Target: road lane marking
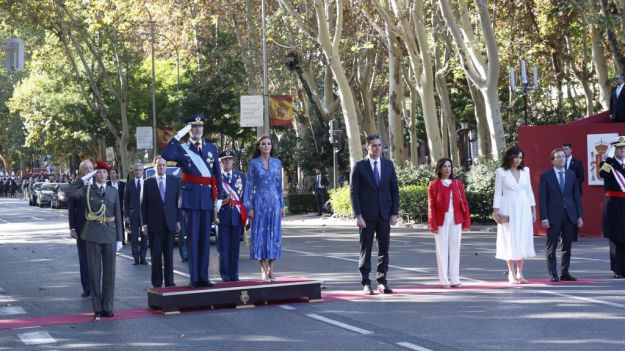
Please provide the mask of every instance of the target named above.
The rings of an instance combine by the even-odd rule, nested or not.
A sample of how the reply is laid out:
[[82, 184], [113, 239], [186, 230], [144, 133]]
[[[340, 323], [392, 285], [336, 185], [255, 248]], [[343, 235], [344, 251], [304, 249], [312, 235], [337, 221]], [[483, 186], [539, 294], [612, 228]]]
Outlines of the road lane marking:
[[365, 335], [368, 335], [375, 334], [371, 331], [367, 330], [357, 327], [341, 322], [321, 316], [317, 314], [306, 314], [308, 317], [328, 324], [341, 328]]
[[433, 351], [431, 350], [411, 343], [405, 342], [397, 342], [396, 344], [399, 346], [412, 350], [419, 351]]
[[44, 218], [34, 217], [31, 216], [30, 218], [32, 219], [41, 221], [45, 219]]
[[56, 341], [48, 332], [42, 331], [37, 332], [23, 333], [18, 335], [22, 342], [26, 345], [38, 345], [45, 344], [56, 343]]
[[288, 305], [280, 305], [279, 308], [286, 310], [294, 310], [297, 309], [293, 307]]
[[[186, 273], [177, 270], [173, 270], [173, 273], [188, 278], [190, 278], [190, 275]], [[117, 253], [117, 255], [123, 258], [125, 258], [129, 260], [134, 261], [134, 259], [132, 256], [124, 255], [126, 254]], [[146, 259], [147, 262], [148, 260], [148, 265], [152, 266], [151, 259]]]
[[0, 222], [7, 223], [11, 223], [7, 221], [5, 221], [7, 220], [0, 219]]
[[22, 307], [18, 306], [10, 306], [8, 307], [0, 307], [0, 316], [14, 315], [19, 314], [26, 314], [25, 310]]
[[[625, 305], [617, 303], [590, 298], [563, 293], [553, 291], [543, 290], [538, 290], [534, 292], [536, 292], [563, 297], [566, 298], [573, 299], [586, 302], [605, 305], [613, 307], [621, 308], [625, 308]], [[529, 289], [528, 292], [532, 292]]]
[[[337, 256], [333, 256], [327, 255], [317, 254], [310, 252], [303, 251], [290, 249], [283, 249], [282, 250], [306, 255], [316, 257], [328, 258], [352, 262], [358, 262], [358, 259], [354, 259]], [[416, 268], [404, 267], [393, 265], [389, 265], [389, 267], [413, 272], [426, 273], [432, 273], [431, 269]]]

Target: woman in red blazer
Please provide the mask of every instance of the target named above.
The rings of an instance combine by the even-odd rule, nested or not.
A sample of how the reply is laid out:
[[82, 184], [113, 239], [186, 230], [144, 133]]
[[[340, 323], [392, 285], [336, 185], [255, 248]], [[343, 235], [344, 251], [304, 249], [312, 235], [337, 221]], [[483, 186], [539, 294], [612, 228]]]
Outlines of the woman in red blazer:
[[428, 189], [428, 213], [429, 229], [435, 236], [438, 271], [440, 282], [444, 288], [455, 287], [460, 287], [459, 268], [461, 233], [461, 229], [470, 230], [470, 216], [463, 184], [460, 180], [453, 178], [452, 161], [446, 157], [437, 161], [436, 171], [439, 178], [430, 182]]

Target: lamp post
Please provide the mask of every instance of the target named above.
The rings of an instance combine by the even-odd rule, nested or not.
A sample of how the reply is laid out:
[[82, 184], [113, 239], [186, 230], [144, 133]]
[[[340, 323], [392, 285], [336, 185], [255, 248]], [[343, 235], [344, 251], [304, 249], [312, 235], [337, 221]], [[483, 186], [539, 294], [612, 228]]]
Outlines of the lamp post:
[[154, 22], [152, 19], [151, 15], [148, 10], [150, 26], [150, 32], [151, 54], [151, 68], [152, 82], [151, 86], [152, 94], [152, 100], [153, 132], [153, 157], [156, 157], [157, 153], [157, 134], [156, 125], [157, 127], [156, 118], [156, 106], [155, 83], [155, 63], [154, 40]]
[[[521, 85], [520, 89], [523, 95], [524, 101], [524, 120], [526, 127], [528, 124], [528, 101], [528, 92], [534, 90], [538, 90], [538, 71], [536, 66], [534, 66], [533, 71], [533, 85], [529, 84], [526, 67], [526, 63], [524, 59], [521, 59], [520, 64], [521, 81]], [[513, 67], [510, 67], [510, 76], [509, 81], [511, 92], [515, 92], [517, 90], [515, 78], [515, 71]]]

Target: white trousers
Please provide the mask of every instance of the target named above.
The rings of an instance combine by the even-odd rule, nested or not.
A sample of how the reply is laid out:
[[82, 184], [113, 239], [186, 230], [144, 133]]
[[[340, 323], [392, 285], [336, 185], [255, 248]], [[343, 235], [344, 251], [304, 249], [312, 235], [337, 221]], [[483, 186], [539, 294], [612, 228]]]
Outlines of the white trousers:
[[461, 234], [461, 224], [454, 224], [454, 211], [448, 211], [445, 215], [444, 225], [438, 228], [438, 232], [435, 236], [436, 251], [439, 279], [441, 285], [451, 285], [460, 284], [459, 269]]

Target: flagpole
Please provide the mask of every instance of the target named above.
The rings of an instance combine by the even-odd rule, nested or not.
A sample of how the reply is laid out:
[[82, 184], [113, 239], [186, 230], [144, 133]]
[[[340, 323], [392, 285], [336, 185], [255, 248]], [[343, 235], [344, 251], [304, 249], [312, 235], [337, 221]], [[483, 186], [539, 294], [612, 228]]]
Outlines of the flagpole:
[[[269, 135], [269, 107], [268, 84], [268, 73], [267, 50], [267, 34], [266, 29], [265, 4], [265, 0], [262, 0], [261, 5], [262, 36], [262, 48], [263, 70], [263, 103], [264, 107], [263, 122], [263, 128], [256, 131], [259, 137], [263, 135]], [[260, 133], [257, 132], [260, 130]]]

